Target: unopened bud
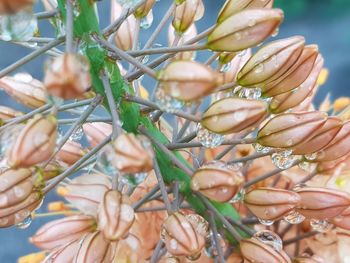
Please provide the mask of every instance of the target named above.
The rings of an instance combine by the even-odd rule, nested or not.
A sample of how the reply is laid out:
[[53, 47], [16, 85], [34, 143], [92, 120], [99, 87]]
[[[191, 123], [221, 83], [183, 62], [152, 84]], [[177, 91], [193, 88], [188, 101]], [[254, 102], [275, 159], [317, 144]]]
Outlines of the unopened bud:
[[176, 32], [180, 34], [184, 33], [194, 22], [202, 18], [204, 14], [205, 9], [202, 0], [186, 0], [185, 2], [181, 4], [176, 6], [174, 17], [172, 24]]
[[148, 12], [149, 13], [156, 1], [157, 0], [148, 0], [138, 8], [136, 10], [134, 13], [135, 17], [139, 18], [143, 18], [147, 16]]
[[59, 160], [69, 165], [72, 165], [82, 157], [85, 153], [85, 152], [81, 144], [80, 143], [69, 140], [63, 145], [63, 146], [59, 152], [58, 152], [57, 156]]
[[55, 249], [48, 255], [47, 256], [43, 262], [44, 263], [56, 263], [73, 262], [75, 255], [78, 250], [80, 246], [80, 244], [79, 240], [77, 240], [66, 244], [60, 247]]
[[31, 7], [34, 3], [36, 1], [32, 0], [1, 0], [0, 3], [0, 15], [11, 14], [15, 13], [24, 9]]
[[19, 116], [23, 115], [23, 113], [15, 110], [9, 107], [4, 106], [0, 106], [0, 119], [1, 121], [8, 120], [15, 118]]
[[91, 147], [95, 147], [103, 141], [107, 137], [112, 133], [112, 125], [108, 123], [98, 122], [94, 122], [92, 123], [85, 123], [83, 126], [83, 130], [91, 146]]

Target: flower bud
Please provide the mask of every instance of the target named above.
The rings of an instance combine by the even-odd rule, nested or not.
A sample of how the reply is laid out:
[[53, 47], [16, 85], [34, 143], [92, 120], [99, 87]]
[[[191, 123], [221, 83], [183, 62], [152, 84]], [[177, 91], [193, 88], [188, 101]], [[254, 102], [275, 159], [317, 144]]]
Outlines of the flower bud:
[[244, 182], [241, 172], [233, 167], [226, 164], [222, 162], [214, 162], [204, 166], [200, 167], [194, 174], [191, 180], [191, 189], [194, 191], [198, 191], [210, 199], [214, 200], [218, 202], [226, 202], [232, 199], [241, 189]]
[[99, 203], [103, 201], [103, 197], [108, 190], [111, 189], [111, 183], [109, 177], [102, 174], [87, 174], [77, 177], [70, 181], [66, 187], [66, 191], [64, 194], [65, 199], [72, 203], [74, 206], [85, 214], [89, 215], [96, 216]]
[[107, 137], [112, 133], [112, 129], [113, 129], [111, 124], [100, 122], [95, 122], [91, 123], [87, 123], [83, 124], [83, 130], [91, 146], [91, 147], [95, 147], [99, 144]]
[[156, 1], [157, 0], [148, 0], [138, 8], [136, 10], [134, 13], [135, 17], [139, 18], [143, 18], [147, 16], [148, 12], [149, 13]]
[[301, 54], [296, 62], [283, 75], [276, 79], [268, 82], [261, 87], [264, 95], [269, 97], [278, 95], [287, 92], [296, 88], [304, 82], [310, 74], [313, 68], [319, 53], [318, 52], [318, 47], [315, 45], [309, 45], [305, 46]]
[[307, 97], [311, 96], [313, 97], [316, 91], [317, 87], [317, 79], [322, 69], [324, 60], [321, 55], [319, 55], [313, 68], [310, 74], [304, 82], [297, 88], [293, 90], [273, 97], [270, 103], [270, 108], [271, 112], [276, 113], [280, 113], [296, 106], [300, 105]]
[[350, 161], [350, 155], [348, 152], [348, 154], [337, 159], [329, 161], [319, 162], [317, 165], [317, 169], [318, 173], [325, 174], [333, 175], [335, 172], [340, 171], [346, 166], [346, 163]]
[[272, 8], [274, 0], [227, 0], [221, 10], [218, 17], [217, 22], [220, 23], [234, 14], [235, 14], [245, 9], [268, 8]]
[[39, 248], [44, 249], [53, 249], [60, 246], [64, 245], [70, 242], [78, 239], [87, 233], [95, 231], [96, 227], [96, 223], [93, 217], [85, 215], [75, 215], [52, 221], [44, 225], [30, 238], [30, 242]]
[[280, 114], [274, 117], [267, 122], [259, 131], [257, 135], [257, 142], [263, 146], [279, 148], [291, 148], [296, 146], [306, 141], [311, 138], [314, 133], [323, 126], [327, 119], [327, 114], [322, 112], [314, 111], [312, 112], [288, 113]]
[[252, 9], [248, 10], [244, 10], [231, 16], [215, 27], [213, 31], [208, 37], [207, 47], [214, 51], [229, 51], [233, 52], [243, 50], [257, 45], [273, 34], [283, 20], [283, 11], [279, 9]]
[[0, 87], [11, 97], [21, 104], [31, 108], [37, 108], [42, 106], [46, 104], [46, 98], [45, 89], [43, 83], [38, 80], [34, 79], [31, 75], [24, 73], [19, 73], [11, 77], [7, 76], [0, 79]]
[[331, 223], [337, 227], [342, 228], [348, 230], [350, 230], [350, 208], [347, 208], [339, 215], [331, 219], [330, 222]]
[[267, 109], [268, 105], [264, 101], [258, 100], [249, 100], [238, 98], [233, 97], [229, 97], [217, 101], [211, 104], [209, 108], [203, 114], [201, 123], [203, 127], [213, 132], [221, 134], [226, 134], [239, 132], [245, 129], [250, 128], [257, 127], [262, 120], [266, 117], [267, 113]]
[[238, 73], [248, 60], [251, 56], [251, 49], [247, 50], [237, 54], [230, 61], [230, 57], [232, 57], [232, 55], [226, 55], [229, 54], [235, 54], [233, 53], [229, 53], [225, 52], [220, 55], [219, 60], [221, 64], [225, 64], [230, 63], [230, 67], [227, 72], [226, 70], [223, 74], [223, 84], [233, 83], [236, 81]]
[[114, 262], [113, 260], [116, 248], [116, 244], [109, 241], [105, 239], [102, 233], [97, 231], [97, 232], [86, 234], [81, 241], [80, 245], [73, 261], [73, 262], [78, 263], [86, 263], [103, 262], [110, 263]]
[[37, 115], [29, 121], [19, 135], [13, 146], [7, 154], [9, 163], [14, 167], [29, 167], [38, 164], [47, 160], [53, 153], [54, 149], [56, 145], [57, 129], [57, 121], [55, 117], [51, 115], [47, 117]]
[[70, 140], [68, 140], [63, 146], [59, 152], [58, 152], [57, 156], [59, 160], [69, 165], [72, 165], [80, 159], [85, 153], [81, 144]]
[[177, 212], [167, 218], [164, 222], [162, 228], [162, 237], [168, 252], [175, 256], [189, 256], [194, 257], [198, 255], [203, 248], [205, 244], [205, 240], [207, 235], [208, 228], [207, 224], [204, 219], [197, 215], [188, 215], [186, 216], [181, 213]]
[[[114, 35], [114, 39], [117, 47], [120, 49], [125, 51], [133, 49], [133, 45], [135, 36], [136, 28], [137, 25], [135, 16], [133, 15], [129, 15], [122, 23]], [[121, 14], [123, 9], [121, 5], [119, 4], [117, 0], [112, 0], [111, 3], [111, 22], [113, 22], [118, 19]]]
[[347, 193], [339, 190], [323, 188], [311, 187], [304, 187], [294, 190], [300, 195], [301, 199], [300, 203], [297, 206], [297, 211], [301, 214], [307, 218], [312, 219], [317, 219], [321, 220], [328, 219], [332, 218], [342, 213], [345, 209], [349, 207], [350, 203], [350, 195]]
[[64, 54], [64, 55], [57, 57], [48, 63], [45, 73], [44, 83], [48, 92], [53, 95], [65, 99], [75, 99], [83, 97], [83, 94], [91, 88], [90, 67], [88, 60], [84, 56], [76, 54]]
[[160, 86], [166, 93], [175, 98], [180, 100], [187, 101], [195, 100], [205, 96], [211, 93], [217, 86], [219, 80], [218, 78], [218, 74], [209, 67], [200, 63], [192, 61], [173, 61], [165, 68], [159, 72], [158, 78], [160, 82]]
[[172, 24], [175, 30], [178, 34], [182, 34], [183, 33], [196, 21], [197, 21], [203, 17], [205, 9], [204, 5], [202, 1], [203, 0], [186, 0], [185, 2], [176, 6], [176, 7]]
[[[177, 45], [183, 45], [188, 41], [193, 38], [197, 35], [197, 29], [194, 23], [188, 28], [189, 29], [180, 36], [177, 36], [179, 39]], [[193, 59], [195, 55], [195, 51], [186, 51], [184, 52], [179, 52], [175, 55], [174, 59], [177, 60], [191, 60]], [[174, 46], [176, 37], [176, 32], [175, 32], [174, 28], [170, 23], [168, 31], [168, 42], [169, 46]]]
[[78, 241], [73, 241], [53, 250], [45, 259], [42, 263], [64, 263], [69, 262], [69, 263], [73, 262], [75, 255], [78, 250], [80, 246], [80, 242], [77, 240]]
[[135, 218], [135, 214], [133, 209], [130, 204], [128, 196], [120, 194], [119, 191], [111, 190], [106, 192], [101, 203], [99, 207], [98, 216], [98, 227], [101, 231], [106, 239], [113, 241], [116, 241], [126, 236], [133, 223]]
[[0, 106], [0, 119], [1, 121], [10, 120], [19, 116], [23, 115], [23, 113], [15, 110], [9, 107], [4, 106]]
[[345, 122], [340, 130], [329, 144], [319, 152], [315, 161], [328, 161], [335, 160], [344, 156], [350, 152], [350, 121], [346, 121], [348, 122]]
[[15, 13], [24, 9], [31, 7], [34, 3], [36, 1], [32, 0], [1, 0], [0, 3], [0, 15], [11, 14]]
[[320, 150], [327, 146], [335, 137], [342, 127], [343, 125], [342, 121], [336, 117], [328, 117], [324, 125], [313, 133], [311, 138], [310, 138], [305, 142], [300, 144], [295, 148], [293, 150], [293, 154], [299, 155], [310, 154]]
[[262, 47], [251, 57], [238, 74], [237, 81], [238, 84], [244, 86], [250, 86], [276, 79], [282, 75], [297, 61], [303, 50], [305, 41], [304, 37], [300, 36], [296, 36], [288, 38], [274, 41]]
[[287, 254], [282, 250], [277, 250], [271, 246], [262, 242], [255, 238], [251, 238], [249, 239], [245, 239], [240, 242], [240, 247], [242, 255], [246, 263], [247, 262], [259, 262], [280, 263], [291, 263], [291, 261]]
[[146, 148], [144, 144], [147, 143], [146, 139], [141, 137], [137, 137], [131, 133], [126, 134], [121, 134], [114, 142], [112, 146], [115, 154], [112, 163], [121, 173], [128, 174], [140, 173], [145, 172], [149, 172], [153, 167], [153, 155], [150, 150]]

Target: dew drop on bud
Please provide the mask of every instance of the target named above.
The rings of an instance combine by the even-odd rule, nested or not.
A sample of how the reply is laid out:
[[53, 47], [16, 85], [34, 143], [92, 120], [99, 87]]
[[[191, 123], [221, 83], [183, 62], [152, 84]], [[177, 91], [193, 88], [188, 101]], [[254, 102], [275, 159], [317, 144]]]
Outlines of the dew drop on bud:
[[198, 123], [197, 132], [197, 138], [198, 140], [204, 147], [209, 148], [213, 148], [217, 147], [223, 143], [225, 137], [223, 135], [214, 133], [204, 128], [199, 124]]
[[245, 190], [243, 187], [230, 201], [230, 203], [234, 203], [243, 201], [245, 194]]
[[263, 231], [256, 232], [253, 237], [263, 243], [270, 246], [276, 250], [277, 251], [281, 251], [283, 248], [283, 244], [281, 239], [278, 235], [271, 231], [267, 230], [261, 230]]
[[149, 11], [148, 15], [141, 19], [140, 23], [140, 27], [143, 29], [147, 29], [152, 26], [153, 20], [153, 13], [151, 9], [150, 12]]
[[308, 154], [304, 155], [305, 159], [311, 161], [316, 159], [317, 157], [317, 153], [311, 153], [313, 154]]
[[297, 158], [297, 156], [292, 155], [292, 150], [286, 150], [284, 151], [272, 154], [271, 158], [274, 165], [279, 168], [282, 169], [287, 169], [293, 166], [294, 163]]
[[264, 65], [261, 63], [256, 66], [254, 71], [256, 72], [254, 73], [262, 73], [264, 70]]
[[[215, 258], [218, 254], [217, 248], [214, 242], [213, 232], [209, 232], [211, 233], [208, 236], [207, 241], [205, 247], [205, 254], [210, 258]], [[223, 249], [224, 251], [225, 244], [226, 246], [225, 241], [219, 233], [217, 235], [217, 239], [220, 245]]]
[[172, 97], [166, 94], [165, 93], [161, 88], [158, 88], [155, 94], [155, 99], [157, 104], [161, 110], [167, 112], [171, 113], [175, 113], [176, 112], [182, 108], [184, 104], [183, 102]]
[[263, 146], [257, 143], [256, 143], [254, 144], [253, 145], [253, 146], [256, 152], [259, 153], [260, 153], [264, 154], [269, 152], [272, 148]]
[[122, 183], [123, 183], [130, 186], [135, 187], [144, 182], [145, 178], [147, 177], [148, 173], [134, 173], [136, 174], [127, 175], [123, 175], [121, 178]]
[[329, 221], [323, 220], [311, 219], [310, 222], [310, 226], [311, 226], [313, 230], [324, 233], [332, 229], [333, 225], [328, 222]]
[[32, 216], [30, 215], [28, 216], [21, 221], [20, 223], [16, 224], [16, 227], [20, 229], [25, 229], [29, 227], [31, 225], [32, 221]]
[[284, 217], [284, 220], [288, 222], [290, 224], [298, 224], [302, 223], [305, 219], [305, 217], [296, 211], [292, 211]]
[[317, 165], [318, 164], [312, 163], [305, 161], [306, 162], [302, 162], [298, 164], [299, 168], [300, 168], [305, 171], [310, 172], [314, 171], [314, 170]]
[[79, 126], [72, 134], [69, 138], [69, 140], [78, 142], [79, 141], [81, 140], [84, 134], [82, 127], [83, 126]]
[[239, 92], [239, 97], [249, 99], [254, 99], [256, 100], [260, 98], [261, 96], [261, 89], [259, 88], [241, 88]]
[[279, 34], [279, 28], [276, 28], [276, 29], [272, 34], [272, 35], [270, 36], [275, 37]]
[[272, 220], [265, 220], [258, 218], [259, 222], [264, 225], [266, 226], [270, 226], [274, 224], [274, 221]]

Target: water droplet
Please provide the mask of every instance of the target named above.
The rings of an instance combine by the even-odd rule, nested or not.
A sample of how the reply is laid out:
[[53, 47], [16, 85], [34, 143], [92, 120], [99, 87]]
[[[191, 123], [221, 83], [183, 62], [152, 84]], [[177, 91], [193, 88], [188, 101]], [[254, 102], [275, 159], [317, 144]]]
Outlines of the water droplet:
[[263, 146], [257, 143], [253, 144], [253, 146], [254, 147], [256, 152], [259, 153], [269, 153], [267, 152], [271, 151], [272, 148]]
[[239, 97], [249, 99], [254, 99], [256, 100], [260, 98], [261, 96], [261, 89], [259, 88], [241, 88], [239, 92]]
[[223, 135], [214, 133], [204, 128], [199, 124], [198, 123], [197, 132], [197, 138], [198, 140], [204, 147], [209, 148], [214, 148], [218, 146], [223, 142], [225, 137]]
[[242, 38], [242, 34], [240, 32], [236, 32], [235, 34], [234, 32], [234, 36], [236, 40], [240, 40]]
[[25, 191], [22, 187], [18, 186], [16, 186], [13, 188], [15, 196], [19, 198], [23, 197], [25, 195]]
[[250, 19], [248, 22], [248, 26], [251, 27], [252, 27], [256, 24], [256, 20], [254, 19]]
[[207, 237], [209, 233], [209, 225], [207, 221], [201, 216], [197, 214], [188, 214], [190, 215], [186, 215], [186, 218], [191, 225], [195, 228], [196, 232], [204, 237]]
[[264, 70], [264, 65], [261, 63], [259, 63], [259, 64], [255, 66], [254, 72], [257, 73], [262, 73]]
[[[213, 240], [213, 233], [211, 230], [210, 232], [207, 239], [205, 247], [205, 254], [210, 258], [215, 258], [218, 254], [218, 252], [215, 244]], [[217, 239], [220, 245], [223, 249], [223, 252], [226, 245], [225, 241], [222, 236], [218, 233], [217, 235]]]
[[292, 150], [286, 150], [284, 151], [272, 154], [271, 159], [275, 166], [281, 169], [287, 169], [293, 166], [294, 163], [298, 156], [292, 155]]
[[272, 220], [266, 220], [258, 218], [259, 222], [264, 225], [266, 226], [270, 226], [274, 224], [274, 221]]
[[228, 63], [224, 65], [223, 66], [220, 71], [221, 72], [228, 72], [231, 68], [232, 64], [230, 63]]
[[48, 104], [52, 105], [50, 106], [54, 106], [58, 107], [62, 105], [63, 105], [64, 101], [64, 99], [48, 94], [47, 97]]
[[176, 250], [178, 246], [178, 244], [176, 240], [175, 239], [171, 239], [169, 245], [171, 249]]
[[312, 172], [315, 168], [317, 165], [316, 163], [312, 163], [305, 161], [306, 162], [302, 162], [298, 164], [299, 168], [300, 168], [305, 171], [310, 172]]
[[69, 138], [71, 141], [80, 141], [82, 138], [84, 134], [82, 127], [83, 126], [79, 126], [71, 135]]
[[33, 220], [32, 221], [32, 216], [30, 215], [28, 216], [22, 221], [20, 223], [16, 224], [16, 227], [20, 229], [24, 229], [28, 228], [31, 224]]
[[151, 9], [147, 16], [141, 19], [140, 23], [140, 27], [143, 29], [147, 29], [152, 25], [153, 21], [153, 13]]
[[122, 183], [123, 183], [130, 186], [137, 186], [143, 182], [146, 178], [148, 174], [149, 173], [138, 173], [134, 174], [128, 175], [123, 175], [121, 178]]
[[308, 154], [304, 155], [305, 159], [311, 161], [316, 159], [317, 157], [317, 153], [310, 153], [312, 154]]
[[270, 246], [276, 250], [277, 251], [281, 251], [283, 248], [283, 244], [281, 238], [275, 233], [271, 231], [267, 230], [263, 230], [256, 233], [255, 233], [253, 237], [263, 243]]
[[17, 81], [19, 81], [25, 83], [30, 83], [33, 79], [33, 78], [30, 74], [26, 73], [18, 73], [14, 75], [14, 79]]
[[234, 203], [243, 201], [245, 194], [245, 190], [243, 187], [230, 201], [230, 203]]
[[184, 106], [184, 103], [183, 102], [172, 97], [166, 94], [162, 88], [158, 88], [155, 94], [155, 99], [157, 104], [162, 111], [165, 111], [171, 113], [177, 112], [179, 110]]
[[276, 29], [272, 34], [272, 35], [270, 36], [275, 37], [279, 34], [279, 28], [276, 28]]
[[298, 224], [302, 223], [305, 219], [305, 217], [296, 211], [292, 211], [284, 217], [284, 220], [291, 224]]
[[313, 230], [324, 233], [332, 229], [333, 225], [328, 222], [329, 221], [323, 220], [311, 219], [310, 221], [310, 225], [313, 229]]

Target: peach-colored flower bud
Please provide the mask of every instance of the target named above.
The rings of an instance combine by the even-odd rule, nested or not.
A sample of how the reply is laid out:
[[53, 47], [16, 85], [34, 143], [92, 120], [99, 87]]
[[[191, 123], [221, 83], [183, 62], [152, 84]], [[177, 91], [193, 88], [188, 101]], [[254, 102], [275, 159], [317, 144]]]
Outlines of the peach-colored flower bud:
[[240, 247], [242, 255], [245, 261], [243, 262], [259, 262], [280, 263], [291, 263], [291, 261], [287, 254], [282, 250], [277, 250], [271, 246], [262, 242], [255, 238], [249, 238], [251, 239], [246, 239], [241, 241], [240, 243]]
[[32, 6], [33, 5], [35, 1], [33, 0], [1, 0], [0, 3], [0, 15], [11, 14], [15, 13], [22, 10]]
[[313, 68], [319, 53], [318, 52], [318, 47], [315, 45], [309, 45], [305, 46], [301, 54], [296, 62], [283, 75], [276, 79], [268, 82], [268, 83], [261, 86], [264, 96], [273, 96], [281, 94], [292, 90], [298, 87], [305, 81], [310, 74]]
[[76, 54], [65, 54], [58, 57], [49, 62], [47, 65], [45, 73], [44, 83], [48, 92], [53, 95], [65, 99], [74, 99], [83, 97], [83, 94], [91, 88], [90, 65], [88, 61], [84, 56]]
[[292, 148], [306, 141], [312, 137], [315, 132], [323, 126], [327, 119], [327, 114], [322, 112], [314, 111], [312, 112], [288, 113], [280, 114], [274, 117], [267, 122], [259, 131], [257, 135], [257, 142], [262, 145], [270, 147], [281, 148]]
[[14, 167], [29, 167], [38, 164], [47, 160], [52, 154], [56, 145], [57, 127], [57, 121], [55, 117], [51, 115], [44, 117], [37, 114], [34, 118], [29, 121], [21, 132], [14, 144], [7, 154], [9, 163]]
[[30, 242], [39, 248], [44, 249], [53, 249], [59, 246], [61, 246], [78, 239], [86, 233], [95, 231], [96, 227], [96, 223], [93, 217], [85, 215], [75, 215], [52, 221], [44, 225], [30, 238]]
[[135, 218], [135, 214], [133, 209], [130, 204], [128, 196], [120, 194], [119, 192], [114, 190], [110, 190], [105, 193], [103, 200], [99, 206], [98, 219], [98, 227], [101, 231], [106, 239], [113, 241], [116, 241], [126, 236], [133, 223]]
[[296, 36], [288, 38], [274, 41], [262, 47], [251, 57], [238, 74], [237, 81], [241, 86], [250, 86], [270, 80], [276, 79], [282, 75], [297, 61], [303, 50], [305, 41], [304, 37], [300, 36]]
[[45, 259], [42, 263], [73, 263], [74, 258], [80, 246], [80, 242], [78, 241], [73, 241], [71, 242], [66, 244], [58, 248], [53, 250]]
[[274, 188], [262, 187], [253, 190], [247, 193], [244, 198], [244, 203], [253, 214], [259, 218], [265, 220], [270, 220], [274, 221], [281, 218], [293, 210], [300, 201], [300, 198], [298, 194], [294, 192], [282, 189]]
[[321, 55], [319, 55], [313, 68], [310, 74], [304, 82], [297, 88], [293, 90], [273, 97], [270, 103], [270, 108], [271, 112], [276, 113], [280, 113], [296, 106], [300, 105], [305, 99], [309, 97], [313, 97], [316, 91], [317, 87], [317, 79], [322, 69], [324, 60]]
[[226, 202], [232, 199], [241, 189], [244, 182], [243, 176], [239, 170], [222, 162], [213, 162], [215, 163], [210, 163], [199, 168], [194, 174], [191, 181], [191, 190], [197, 191], [201, 193], [210, 199], [220, 202]]
[[234, 14], [235, 14], [245, 9], [268, 8], [272, 8], [274, 0], [227, 0], [221, 10], [218, 17], [217, 22], [220, 23]]
[[350, 206], [350, 195], [347, 193], [339, 190], [323, 188], [311, 187], [302, 187], [295, 190], [300, 196], [301, 200], [296, 209], [298, 212], [307, 218], [312, 219], [317, 219], [321, 220], [328, 219], [332, 218], [340, 214], [347, 208]]
[[162, 237], [165, 243], [168, 252], [175, 256], [189, 256], [194, 257], [198, 255], [203, 248], [205, 244], [205, 240], [207, 235], [208, 227], [206, 221], [198, 215], [188, 215], [186, 216], [181, 213], [177, 212], [167, 218], [164, 222], [162, 228]]
[[10, 96], [18, 102], [28, 107], [33, 108], [37, 108], [46, 104], [46, 98], [45, 89], [43, 83], [38, 80], [34, 79], [31, 75], [24, 73], [19, 73], [11, 77], [7, 76], [0, 79], [0, 87]]
[[135, 17], [140, 18], [146, 17], [148, 13], [149, 13], [156, 1], [157, 0], [148, 0], [138, 8], [134, 13]]
[[23, 115], [23, 113], [19, 111], [17, 111], [9, 107], [4, 106], [0, 106], [0, 119], [1, 121], [8, 120], [15, 118], [19, 116]]
[[[223, 74], [223, 84], [232, 83], [236, 81], [238, 73], [248, 60], [251, 56], [251, 49], [247, 49], [247, 50], [237, 54], [231, 61], [232, 62], [229, 61], [230, 57], [229, 55], [221, 55], [219, 58], [220, 63], [223, 64], [230, 63], [230, 68], [226, 71]], [[229, 53], [225, 52], [221, 54], [227, 54]], [[231, 53], [229, 54], [233, 54], [235, 53]]]
[[350, 161], [350, 155], [348, 152], [348, 154], [339, 158], [335, 160], [320, 162], [318, 163], [317, 168], [318, 173], [325, 174], [333, 175], [336, 171], [341, 171], [346, 165], [346, 163]]
[[343, 125], [342, 121], [336, 117], [328, 117], [326, 121], [323, 126], [314, 132], [311, 138], [310, 137], [307, 141], [300, 144], [295, 148], [293, 150], [293, 154], [300, 155], [308, 154], [313, 153], [322, 149], [328, 145], [335, 137], [342, 127]]
[[339, 215], [330, 220], [331, 223], [337, 227], [344, 228], [342, 229], [350, 230], [350, 207], [349, 207], [346, 209]]
[[111, 134], [113, 129], [111, 124], [107, 123], [99, 122], [96, 122], [92, 123], [85, 123], [83, 126], [83, 130], [91, 146], [91, 147], [95, 147]]
[[315, 161], [328, 161], [335, 160], [344, 156], [350, 152], [350, 121], [346, 121], [348, 122], [345, 122], [340, 130], [329, 144], [319, 152]]
[[229, 51], [233, 52], [243, 50], [257, 45], [273, 34], [283, 20], [283, 11], [279, 9], [250, 9], [248, 10], [244, 10], [231, 16], [216, 26], [212, 33], [209, 35], [207, 44], [208, 48], [214, 51]]
[[126, 134], [121, 134], [113, 143], [113, 148], [115, 155], [113, 159], [112, 163], [121, 173], [128, 174], [138, 173], [145, 172], [149, 172], [153, 167], [153, 161], [152, 163], [153, 155], [151, 150], [146, 148], [148, 147], [144, 144], [148, 143], [146, 138], [141, 137], [137, 137], [131, 133]]
[[66, 187], [66, 191], [64, 194], [65, 199], [71, 203], [77, 208], [85, 214], [95, 216], [97, 215], [98, 206], [101, 201], [102, 203], [103, 197], [108, 190], [111, 189], [111, 183], [109, 177], [102, 174], [87, 174], [74, 178]]
[[182, 34], [183, 33], [196, 21], [197, 21], [203, 17], [205, 9], [204, 5], [202, 1], [203, 0], [186, 0], [185, 2], [181, 4], [176, 6], [176, 7], [172, 24], [175, 30], [178, 34]]
[[69, 165], [71, 165], [73, 164], [81, 158], [85, 153], [85, 152], [81, 144], [80, 143], [69, 140], [63, 145], [63, 146], [59, 152], [58, 152], [57, 156], [59, 160]]
[[226, 134], [239, 132], [245, 129], [250, 128], [257, 127], [262, 120], [266, 117], [267, 113], [267, 109], [268, 105], [264, 101], [258, 100], [248, 100], [234, 97], [230, 97], [219, 100], [210, 105], [210, 106], [203, 114], [201, 122], [202, 126], [213, 132], [221, 134]]
[[165, 68], [159, 72], [158, 78], [160, 82], [160, 86], [166, 93], [175, 98], [180, 100], [187, 101], [195, 100], [207, 95], [211, 93], [217, 86], [219, 80], [218, 78], [218, 74], [209, 67], [200, 63], [192, 61], [173, 61]]
[[[189, 29], [185, 32], [180, 36], [179, 35], [178, 45], [183, 45], [188, 41], [193, 38], [197, 35], [197, 29], [194, 23], [188, 28]], [[187, 51], [183, 52], [178, 52], [174, 58], [176, 60], [191, 60], [195, 57], [195, 52], [193, 51]], [[168, 42], [169, 46], [173, 46], [175, 44], [176, 34], [174, 28], [170, 23], [168, 31]]]
[[[137, 23], [136, 24], [136, 19], [134, 15], [129, 15], [123, 22], [114, 35], [114, 39], [117, 47], [125, 51], [130, 50], [134, 47], [133, 46], [135, 35]], [[123, 9], [121, 5], [116, 1], [118, 0], [112, 0], [111, 3], [111, 22], [113, 22], [118, 19], [118, 18], [121, 14]]]
[[116, 244], [105, 239], [101, 232], [95, 232], [86, 235], [82, 240], [79, 248], [73, 261], [73, 262], [78, 263], [90, 263], [101, 262], [110, 263], [114, 262], [113, 259], [115, 254]]

